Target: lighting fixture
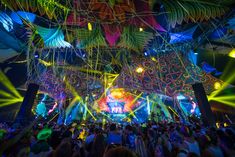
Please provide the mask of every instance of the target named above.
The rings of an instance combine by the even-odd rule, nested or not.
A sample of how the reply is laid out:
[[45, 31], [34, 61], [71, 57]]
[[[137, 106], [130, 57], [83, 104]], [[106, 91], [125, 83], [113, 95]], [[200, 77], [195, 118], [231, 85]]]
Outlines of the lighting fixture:
[[92, 25], [89, 21], [88, 26], [88, 30], [91, 31], [92, 31]]
[[221, 84], [219, 82], [215, 82], [214, 85], [214, 89], [217, 90], [221, 88]]
[[233, 50], [229, 53], [229, 57], [235, 58], [235, 49], [231, 49]]
[[136, 70], [137, 73], [141, 73], [145, 70], [141, 67], [137, 67]]

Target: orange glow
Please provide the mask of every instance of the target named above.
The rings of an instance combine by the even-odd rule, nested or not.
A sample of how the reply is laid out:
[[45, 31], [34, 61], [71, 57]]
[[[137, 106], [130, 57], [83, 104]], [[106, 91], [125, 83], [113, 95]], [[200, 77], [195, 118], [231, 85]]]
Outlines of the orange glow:
[[111, 94], [113, 98], [118, 99], [124, 98], [123, 97], [125, 92], [123, 88], [114, 88], [110, 90], [110, 94]]
[[110, 103], [115, 102], [119, 103], [123, 103], [125, 104], [122, 112], [126, 113], [127, 112], [131, 112], [135, 107], [139, 105], [139, 103], [135, 101], [135, 98], [131, 95], [126, 92], [125, 91], [123, 88], [112, 88], [114, 89], [110, 89], [110, 93], [105, 96], [104, 98], [104, 96], [97, 102], [101, 111], [110, 112], [110, 110], [107, 104]]

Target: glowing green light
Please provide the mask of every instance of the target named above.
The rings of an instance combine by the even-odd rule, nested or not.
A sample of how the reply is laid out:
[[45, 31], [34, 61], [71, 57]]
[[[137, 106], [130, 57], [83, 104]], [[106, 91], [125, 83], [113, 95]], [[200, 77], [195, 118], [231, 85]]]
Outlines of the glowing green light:
[[3, 129], [0, 129], [0, 139], [2, 139], [3, 138], [5, 133], [7, 133], [7, 131]]
[[44, 140], [50, 137], [52, 133], [52, 130], [48, 128], [46, 128], [42, 130], [38, 133], [37, 138], [39, 140]]
[[229, 53], [229, 57], [235, 58], [235, 49], [231, 49], [233, 50]]

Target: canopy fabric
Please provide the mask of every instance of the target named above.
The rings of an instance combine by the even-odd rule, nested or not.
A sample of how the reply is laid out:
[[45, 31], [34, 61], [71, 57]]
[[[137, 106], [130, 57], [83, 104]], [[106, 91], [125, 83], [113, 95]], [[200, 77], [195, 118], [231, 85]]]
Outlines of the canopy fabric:
[[32, 13], [23, 11], [18, 11], [16, 12], [12, 12], [11, 15], [10, 15], [13, 21], [21, 25], [23, 25], [23, 23], [22, 19], [23, 19], [29, 22], [33, 23], [35, 20], [36, 19], [36, 15]]
[[[213, 85], [216, 82], [224, 83], [221, 80], [217, 79], [209, 74], [207, 74], [198, 67], [191, 64], [191, 62], [175, 52], [171, 52], [153, 60], [143, 58], [139, 59], [135, 59], [130, 66], [126, 65], [123, 68], [118, 78], [117, 79], [117, 83], [119, 87], [124, 88], [130, 90], [136, 90], [140, 91], [149, 92], [149, 93], [154, 92], [164, 94], [173, 97], [177, 96], [180, 93], [184, 93], [184, 95], [192, 96], [194, 95], [192, 87], [192, 84], [199, 82], [202, 82], [207, 93], [211, 93], [214, 89]], [[143, 73], [137, 73], [136, 70], [137, 67], [141, 67], [144, 69]]]
[[71, 44], [67, 42], [64, 40], [64, 36], [62, 30], [59, 29], [61, 28], [54, 28], [50, 29], [39, 26], [36, 26], [37, 31], [43, 39], [44, 41], [45, 46], [48, 48], [54, 48], [59, 47], [57, 48], [71, 47]]
[[12, 49], [11, 48], [7, 49], [1, 49], [0, 47], [0, 63], [4, 62], [6, 60], [16, 56], [20, 54], [19, 53]]
[[189, 41], [193, 39], [193, 34], [197, 28], [197, 26], [195, 26], [191, 28], [182, 32], [172, 33], [170, 33], [170, 39], [169, 43], [173, 44], [178, 43], [185, 42]]

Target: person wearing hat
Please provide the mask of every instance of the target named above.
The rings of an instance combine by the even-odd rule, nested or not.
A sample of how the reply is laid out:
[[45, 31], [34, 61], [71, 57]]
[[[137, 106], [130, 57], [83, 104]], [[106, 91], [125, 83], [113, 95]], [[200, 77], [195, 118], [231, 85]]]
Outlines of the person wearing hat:
[[47, 139], [51, 136], [52, 132], [53, 131], [49, 128], [45, 128], [41, 130], [37, 135], [38, 142], [33, 145], [31, 149], [30, 156], [31, 157], [35, 157], [33, 156], [41, 157], [39, 156], [43, 157], [49, 155], [53, 150], [49, 145], [47, 142]]

